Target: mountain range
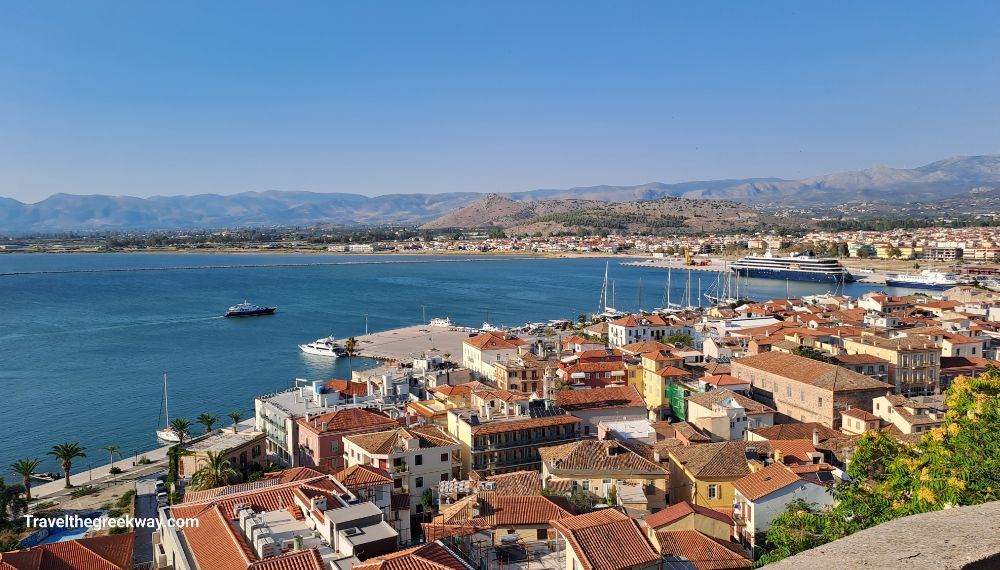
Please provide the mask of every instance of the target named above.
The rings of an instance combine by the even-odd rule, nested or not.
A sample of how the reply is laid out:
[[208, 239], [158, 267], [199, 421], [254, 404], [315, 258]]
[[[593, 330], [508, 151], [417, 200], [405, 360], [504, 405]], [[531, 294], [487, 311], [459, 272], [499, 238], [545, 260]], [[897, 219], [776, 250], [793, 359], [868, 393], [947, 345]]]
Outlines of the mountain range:
[[[31, 205], [0, 196], [0, 232], [31, 232], [35, 231], [216, 228], [257, 226], [304, 226], [320, 224], [343, 226], [399, 224], [404, 225], [426, 224], [485, 198], [483, 194], [471, 191], [436, 194], [394, 194], [371, 197], [355, 194], [271, 190], [227, 195], [158, 196], [147, 198], [124, 196], [57, 194]], [[517, 202], [556, 200], [586, 200], [615, 203], [654, 200], [667, 197], [734, 201], [760, 208], [821, 208], [856, 202], [924, 203], [931, 204], [947, 200], [961, 205], [966, 196], [991, 195], [1000, 188], [1000, 155], [954, 157], [909, 170], [882, 166], [800, 179], [758, 178], [697, 181], [668, 184], [659, 182], [630, 186], [598, 186], [505, 193], [501, 195]]]

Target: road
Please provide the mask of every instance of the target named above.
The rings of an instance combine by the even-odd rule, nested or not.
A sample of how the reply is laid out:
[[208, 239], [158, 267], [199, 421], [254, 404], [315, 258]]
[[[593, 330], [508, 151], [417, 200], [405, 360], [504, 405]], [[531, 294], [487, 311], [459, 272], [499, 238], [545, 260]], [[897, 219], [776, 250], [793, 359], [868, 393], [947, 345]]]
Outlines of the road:
[[[158, 509], [155, 497], [155, 476], [136, 481], [136, 487], [137, 493], [135, 518], [158, 518]], [[144, 527], [135, 529], [137, 534], [135, 543], [134, 558], [135, 562], [148, 562], [153, 560], [152, 533], [154, 528]]]

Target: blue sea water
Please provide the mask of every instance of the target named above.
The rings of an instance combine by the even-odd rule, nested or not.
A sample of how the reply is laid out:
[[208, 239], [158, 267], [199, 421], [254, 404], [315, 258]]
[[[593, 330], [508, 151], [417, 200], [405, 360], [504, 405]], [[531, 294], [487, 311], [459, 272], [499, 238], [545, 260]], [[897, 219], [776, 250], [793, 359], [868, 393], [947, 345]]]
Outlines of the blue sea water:
[[[126, 456], [154, 447], [164, 373], [169, 373], [171, 415], [192, 419], [206, 411], [222, 417], [235, 409], [251, 415], [254, 396], [287, 387], [295, 377], [322, 379], [347, 376], [347, 360], [331, 361], [301, 354], [296, 344], [331, 334], [339, 338], [365, 333], [365, 314], [371, 331], [416, 324], [424, 317], [449, 317], [460, 324], [477, 326], [488, 318], [493, 324], [518, 325], [525, 322], [571, 317], [597, 310], [606, 259], [543, 259], [482, 257], [472, 262], [432, 262], [455, 257], [261, 254], [0, 254], [0, 475], [19, 457], [37, 457], [45, 461], [44, 470], [58, 469], [48, 452], [55, 443], [78, 442], [88, 448], [88, 459], [76, 461], [76, 469], [108, 462], [100, 447], [116, 444]], [[620, 266], [621, 259], [610, 260], [618, 308], [630, 309], [643, 308], [662, 306], [666, 272], [661, 269]], [[275, 316], [243, 319], [220, 318], [226, 307], [243, 300], [280, 307]], [[785, 281], [748, 280], [753, 298], [785, 297]], [[188, 267], [184, 270], [13, 274], [23, 272]], [[789, 293], [795, 296], [828, 292], [828, 285], [791, 283]], [[685, 288], [685, 271], [673, 271], [671, 301], [680, 302]], [[701, 278], [703, 291], [716, 279], [712, 273], [693, 273], [692, 297]], [[295, 267], [290, 263], [377, 261], [381, 263]], [[873, 287], [851, 283], [845, 293], [857, 295]], [[209, 268], [205, 266], [260, 264], [271, 267]]]

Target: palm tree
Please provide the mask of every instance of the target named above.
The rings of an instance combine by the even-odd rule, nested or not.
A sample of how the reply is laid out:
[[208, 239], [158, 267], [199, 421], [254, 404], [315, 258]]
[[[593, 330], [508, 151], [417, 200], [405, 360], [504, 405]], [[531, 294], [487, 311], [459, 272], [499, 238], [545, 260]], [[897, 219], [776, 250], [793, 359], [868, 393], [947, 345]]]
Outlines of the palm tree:
[[86, 457], [85, 448], [74, 442], [54, 445], [52, 449], [48, 454], [54, 456], [61, 461], [61, 466], [63, 470], [65, 479], [65, 488], [71, 488], [70, 473], [73, 459]]
[[11, 465], [12, 472], [21, 476], [25, 490], [26, 501], [31, 502], [31, 475], [36, 472], [42, 461], [36, 458], [26, 458], [18, 461]]
[[353, 358], [357, 353], [357, 343], [356, 338], [352, 336], [347, 339], [344, 344], [344, 353], [348, 356], [349, 360], [349, 366], [350, 376], [353, 381]]
[[191, 486], [193, 489], [200, 490], [210, 489], [223, 486], [228, 485], [239, 478], [239, 473], [233, 466], [232, 461], [226, 458], [224, 452], [214, 452], [208, 451], [205, 463], [192, 475]]
[[170, 425], [179, 438], [179, 444], [183, 444], [184, 439], [189, 433], [191, 422], [183, 418], [179, 417], [173, 419], [170, 423]]
[[233, 411], [228, 414], [228, 417], [232, 420], [233, 424], [233, 433], [237, 433], [238, 429], [238, 423], [242, 420], [242, 416], [241, 412], [237, 411]]
[[121, 457], [120, 449], [118, 446], [111, 445], [100, 448], [99, 450], [109, 454], [111, 461], [111, 466], [114, 467], [115, 456]]
[[202, 413], [196, 420], [201, 425], [205, 426], [205, 433], [210, 433], [213, 427], [219, 420], [218, 416], [206, 413]]

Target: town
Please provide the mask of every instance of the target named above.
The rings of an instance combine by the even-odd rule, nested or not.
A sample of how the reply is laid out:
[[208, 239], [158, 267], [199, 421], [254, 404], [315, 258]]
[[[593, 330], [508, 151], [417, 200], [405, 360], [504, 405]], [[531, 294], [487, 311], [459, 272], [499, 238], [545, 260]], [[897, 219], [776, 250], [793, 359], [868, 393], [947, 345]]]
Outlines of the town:
[[[23, 530], [0, 556], [0, 568], [54, 568], [26, 565], [28, 560], [74, 560], [72, 567], [175, 570], [256, 568], [366, 570], [397, 567], [472, 569], [489, 568], [568, 570], [739, 569], [777, 561], [821, 542], [789, 547], [782, 537], [809, 517], [832, 517], [878, 486], [894, 450], [905, 464], [947, 437], [969, 437], [968, 413], [996, 420], [997, 408], [982, 409], [1000, 381], [1000, 293], [962, 285], [944, 291], [898, 296], [873, 291], [856, 298], [833, 294], [627, 314], [614, 311], [513, 329], [476, 330], [442, 320], [350, 339], [346, 357], [368, 356], [382, 363], [342, 379], [298, 379], [286, 389], [255, 397], [253, 418], [230, 413], [231, 427], [209, 412], [196, 419], [203, 433], [182, 417], [170, 422], [179, 443], [130, 460], [107, 448], [112, 464], [79, 474], [71, 469], [85, 450], [72, 442], [54, 447], [66, 474], [31, 488], [37, 458], [18, 462], [24, 479], [22, 508], [37, 524]], [[899, 516], [961, 503], [965, 480], [929, 481], [925, 470], [914, 479], [916, 497], [897, 497]], [[42, 543], [60, 517], [82, 513], [157, 518], [157, 525], [82, 531], [72, 540]], [[854, 531], [887, 521], [854, 517]], [[873, 445], [887, 457], [872, 458]]]

